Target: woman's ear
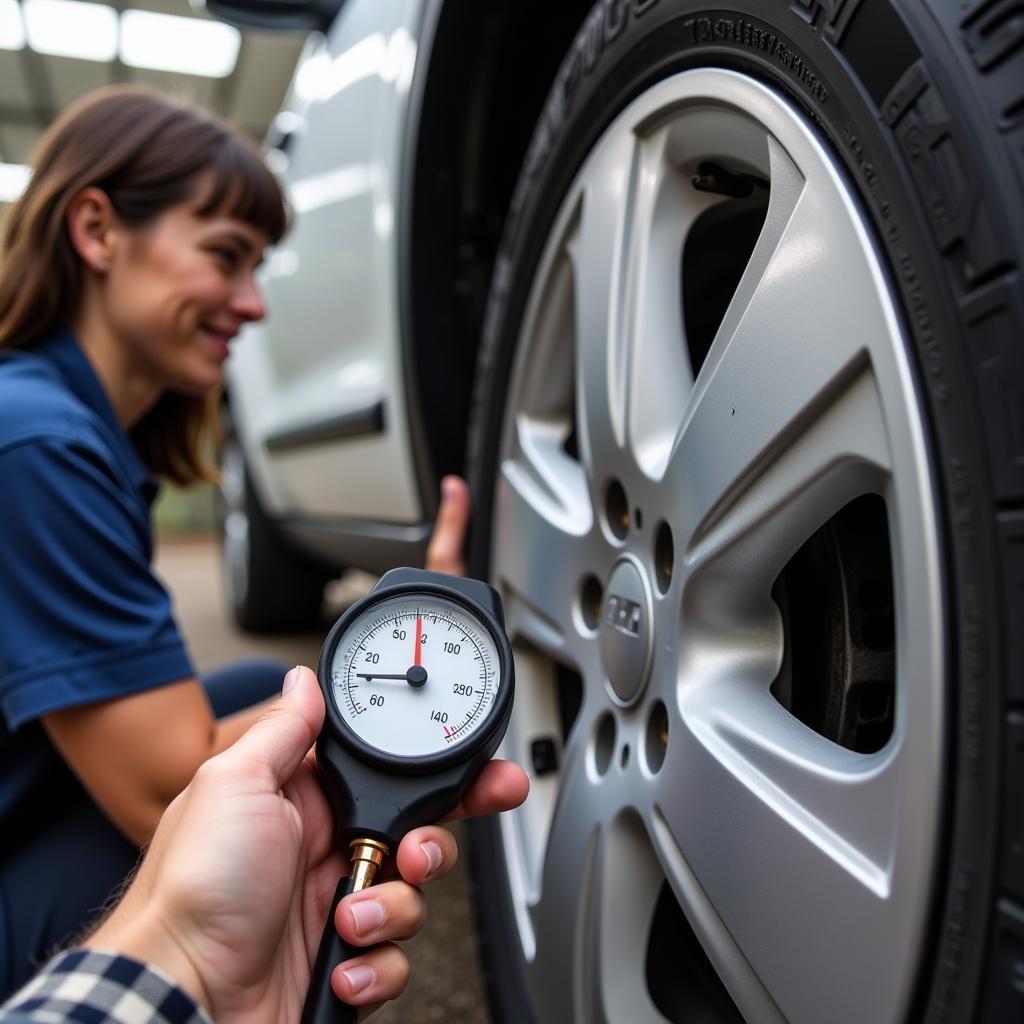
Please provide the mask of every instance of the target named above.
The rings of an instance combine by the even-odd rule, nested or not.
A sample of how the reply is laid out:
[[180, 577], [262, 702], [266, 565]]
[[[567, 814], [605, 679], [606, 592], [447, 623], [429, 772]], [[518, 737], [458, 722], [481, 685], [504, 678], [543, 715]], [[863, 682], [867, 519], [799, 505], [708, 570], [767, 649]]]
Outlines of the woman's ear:
[[115, 227], [115, 215], [108, 195], [98, 187], [88, 186], [76, 194], [70, 201], [66, 215], [66, 222], [73, 247], [84, 263], [96, 273], [105, 274], [110, 268], [113, 254]]

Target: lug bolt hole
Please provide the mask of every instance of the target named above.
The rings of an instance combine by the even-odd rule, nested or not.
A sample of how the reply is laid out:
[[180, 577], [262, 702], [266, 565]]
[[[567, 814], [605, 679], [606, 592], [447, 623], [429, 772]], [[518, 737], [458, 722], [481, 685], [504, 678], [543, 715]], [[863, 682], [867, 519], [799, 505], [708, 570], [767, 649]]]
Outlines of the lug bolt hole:
[[666, 707], [661, 701], [657, 701], [650, 710], [645, 736], [645, 747], [644, 752], [648, 768], [653, 774], [659, 772], [664, 762], [668, 738], [669, 725]]
[[628, 744], [625, 744], [621, 750], [620, 761], [620, 767], [624, 770], [627, 768], [630, 757], [630, 748]]
[[616, 727], [614, 718], [610, 713], [606, 713], [599, 721], [595, 738], [594, 755], [594, 764], [598, 775], [602, 776], [606, 774], [614, 756], [616, 733]]
[[637, 531], [642, 530], [643, 524], [643, 518], [642, 511], [638, 506], [634, 511], [634, 521]]
[[583, 581], [580, 594], [580, 615], [587, 628], [593, 631], [597, 630], [600, 624], [603, 599], [603, 590], [598, 578], [589, 574]]
[[606, 494], [606, 514], [609, 527], [613, 535], [620, 540], [624, 540], [628, 533], [630, 525], [630, 518], [629, 503], [623, 487], [617, 480], [613, 480], [608, 486]]
[[662, 521], [656, 530], [654, 552], [655, 574], [656, 585], [661, 594], [665, 594], [670, 587], [674, 566], [674, 544], [670, 527], [666, 522]]

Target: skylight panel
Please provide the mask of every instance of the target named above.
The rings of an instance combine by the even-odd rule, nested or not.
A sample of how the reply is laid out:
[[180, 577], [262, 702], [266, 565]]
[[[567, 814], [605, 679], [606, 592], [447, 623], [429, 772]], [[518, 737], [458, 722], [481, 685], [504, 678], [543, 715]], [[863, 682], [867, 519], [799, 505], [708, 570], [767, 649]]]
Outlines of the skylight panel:
[[225, 77], [235, 68], [240, 47], [240, 33], [234, 27], [220, 22], [137, 10], [125, 10], [121, 17], [120, 60], [128, 66], [212, 77]]
[[25, 31], [20, 6], [16, 0], [0, 0], [0, 49], [18, 50], [25, 45]]
[[0, 202], [12, 202], [20, 196], [28, 182], [31, 172], [28, 166], [17, 164], [0, 163]]
[[112, 61], [117, 53], [118, 17], [115, 9], [104, 4], [69, 0], [25, 0], [24, 11], [26, 33], [29, 46], [39, 53], [97, 61]]

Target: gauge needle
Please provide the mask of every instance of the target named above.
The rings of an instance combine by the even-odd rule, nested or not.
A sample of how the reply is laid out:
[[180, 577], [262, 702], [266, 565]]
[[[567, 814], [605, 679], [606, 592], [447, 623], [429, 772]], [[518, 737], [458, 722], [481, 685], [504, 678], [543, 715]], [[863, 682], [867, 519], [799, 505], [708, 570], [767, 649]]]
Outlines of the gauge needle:
[[373, 673], [356, 673], [357, 678], [363, 678], [369, 681], [376, 680], [401, 680], [416, 688], [422, 687], [427, 682], [427, 673], [425, 669], [419, 666], [411, 666], [405, 673], [399, 674]]
[[416, 634], [414, 654], [414, 666], [418, 667], [421, 666], [422, 629], [422, 617], [417, 614], [416, 625]]

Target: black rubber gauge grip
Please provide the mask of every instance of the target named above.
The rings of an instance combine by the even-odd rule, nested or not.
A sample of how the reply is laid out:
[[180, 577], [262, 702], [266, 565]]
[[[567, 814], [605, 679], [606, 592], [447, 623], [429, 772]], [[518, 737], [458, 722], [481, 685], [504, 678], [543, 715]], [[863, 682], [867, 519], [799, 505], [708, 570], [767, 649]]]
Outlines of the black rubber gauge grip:
[[340, 880], [329, 910], [313, 968], [301, 1019], [301, 1024], [355, 1024], [357, 1017], [357, 1008], [341, 1001], [333, 992], [330, 981], [332, 973], [337, 964], [360, 955], [365, 950], [347, 944], [338, 933], [334, 923], [336, 910], [342, 898], [352, 892], [352, 876], [346, 876]]

